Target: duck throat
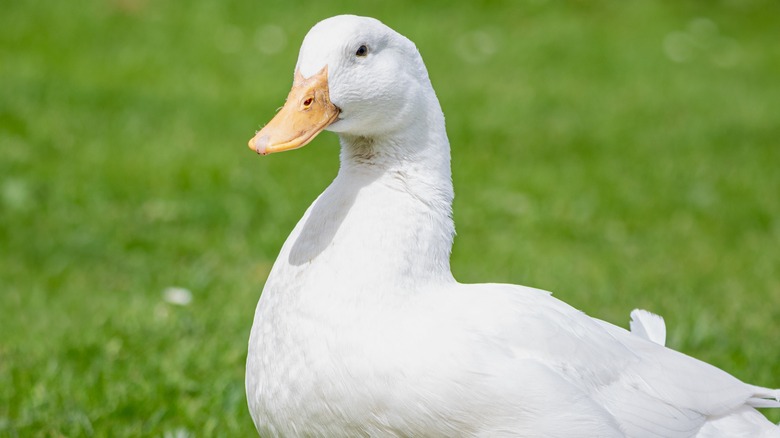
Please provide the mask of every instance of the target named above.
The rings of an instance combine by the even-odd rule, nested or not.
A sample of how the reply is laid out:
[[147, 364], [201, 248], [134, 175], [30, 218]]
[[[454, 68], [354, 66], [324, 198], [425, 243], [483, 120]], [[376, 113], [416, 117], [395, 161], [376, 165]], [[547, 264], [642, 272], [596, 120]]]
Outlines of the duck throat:
[[442, 120], [437, 126], [403, 131], [397, 135], [369, 138], [341, 134], [341, 166], [337, 177], [315, 202], [299, 226], [300, 231], [292, 245], [288, 260], [293, 265], [310, 265], [315, 270], [320, 263], [327, 263], [327, 269], [336, 277], [354, 284], [399, 283], [451, 279], [449, 259], [454, 235], [454, 226], [451, 215], [453, 192], [451, 179], [449, 146]]

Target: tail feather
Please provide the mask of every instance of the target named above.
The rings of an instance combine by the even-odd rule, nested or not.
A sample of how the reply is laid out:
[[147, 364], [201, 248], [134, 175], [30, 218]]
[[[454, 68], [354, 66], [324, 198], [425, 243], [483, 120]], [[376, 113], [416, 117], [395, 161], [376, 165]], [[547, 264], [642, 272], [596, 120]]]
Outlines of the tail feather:
[[[630, 327], [631, 333], [642, 338], [660, 345], [665, 345], [666, 331], [665, 323], [663, 317], [642, 309], [634, 309], [630, 314]], [[752, 396], [745, 401], [745, 404], [754, 408], [780, 408], [780, 389], [771, 389], [753, 385], [749, 385], [754, 392]]]
[[630, 324], [630, 331], [634, 334], [657, 344], [664, 346], [666, 337], [666, 329], [664, 319], [660, 316], [642, 309], [634, 309], [630, 314], [631, 319]]
[[746, 401], [746, 404], [756, 408], [780, 408], [780, 389], [770, 389], [752, 385], [750, 385], [755, 392], [753, 396]]

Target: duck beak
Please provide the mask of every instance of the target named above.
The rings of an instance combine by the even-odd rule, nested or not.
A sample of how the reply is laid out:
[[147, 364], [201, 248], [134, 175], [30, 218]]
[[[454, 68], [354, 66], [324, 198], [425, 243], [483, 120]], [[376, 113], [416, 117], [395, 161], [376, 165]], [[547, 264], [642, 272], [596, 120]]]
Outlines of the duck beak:
[[299, 70], [296, 70], [293, 86], [283, 107], [270, 122], [259, 131], [255, 135], [248, 143], [249, 148], [263, 155], [295, 149], [305, 146], [319, 133], [338, 118], [340, 110], [330, 101], [328, 83], [328, 67], [326, 66], [310, 78], [303, 78]]

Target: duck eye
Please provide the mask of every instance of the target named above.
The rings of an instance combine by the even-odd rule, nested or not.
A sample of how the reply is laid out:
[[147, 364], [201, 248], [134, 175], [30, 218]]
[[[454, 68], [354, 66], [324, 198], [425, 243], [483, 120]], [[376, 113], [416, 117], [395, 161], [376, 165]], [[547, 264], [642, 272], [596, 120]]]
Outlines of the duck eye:
[[361, 45], [357, 50], [355, 54], [356, 56], [361, 57], [365, 57], [368, 53], [368, 47], [365, 45]]

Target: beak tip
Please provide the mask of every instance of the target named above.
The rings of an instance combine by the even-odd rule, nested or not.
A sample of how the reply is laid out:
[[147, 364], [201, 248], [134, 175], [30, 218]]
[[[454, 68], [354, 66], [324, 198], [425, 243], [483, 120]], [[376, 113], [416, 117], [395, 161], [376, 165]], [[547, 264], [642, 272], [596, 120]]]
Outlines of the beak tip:
[[267, 147], [269, 140], [269, 135], [264, 135], [259, 137], [254, 137], [250, 140], [248, 144], [249, 148], [261, 155], [268, 155]]

